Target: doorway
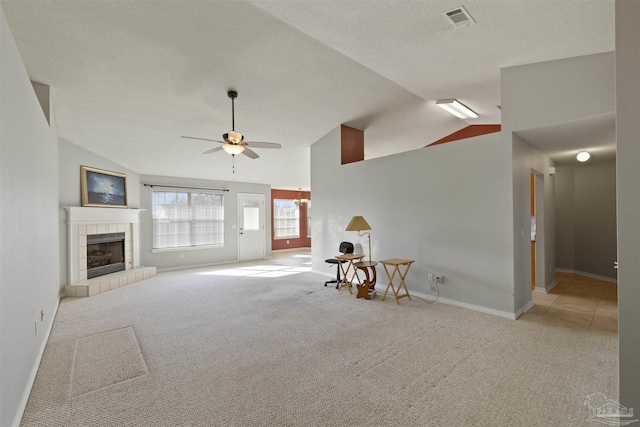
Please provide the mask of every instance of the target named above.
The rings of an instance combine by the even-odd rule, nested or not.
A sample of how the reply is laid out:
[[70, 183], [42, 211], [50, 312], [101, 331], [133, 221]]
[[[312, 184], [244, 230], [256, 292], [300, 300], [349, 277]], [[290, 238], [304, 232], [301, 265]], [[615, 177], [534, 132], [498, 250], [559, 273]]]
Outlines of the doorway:
[[546, 284], [547, 280], [545, 268], [545, 262], [544, 203], [544, 174], [531, 168], [530, 179], [531, 203], [531, 226], [530, 230], [531, 244], [531, 289], [546, 292]]
[[243, 261], [259, 259], [264, 259], [265, 255], [265, 198], [264, 194], [241, 194], [237, 195], [238, 223], [238, 239], [239, 261]]

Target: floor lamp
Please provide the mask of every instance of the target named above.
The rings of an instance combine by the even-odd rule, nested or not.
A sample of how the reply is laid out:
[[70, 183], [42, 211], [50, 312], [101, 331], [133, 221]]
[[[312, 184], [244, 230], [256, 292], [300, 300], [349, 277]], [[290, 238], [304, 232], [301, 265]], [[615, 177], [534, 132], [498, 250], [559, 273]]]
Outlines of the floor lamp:
[[371, 252], [370, 232], [361, 233], [362, 230], [371, 230], [370, 226], [365, 219], [361, 216], [353, 216], [346, 228], [345, 231], [358, 231], [359, 236], [363, 236], [366, 234], [368, 238], [369, 261], [372, 261]]

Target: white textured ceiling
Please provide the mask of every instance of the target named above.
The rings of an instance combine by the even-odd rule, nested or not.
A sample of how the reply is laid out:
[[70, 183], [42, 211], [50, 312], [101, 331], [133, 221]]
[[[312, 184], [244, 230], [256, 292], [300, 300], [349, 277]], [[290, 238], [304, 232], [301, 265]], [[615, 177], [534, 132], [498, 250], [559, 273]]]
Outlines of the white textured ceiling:
[[[365, 130], [366, 154], [369, 158], [420, 148], [471, 123], [500, 123], [500, 71], [502, 67], [614, 50], [614, 0], [546, 0], [304, 1], [36, 1], [0, 1], [31, 79], [51, 86], [60, 137], [140, 173], [265, 183], [284, 189], [309, 188], [309, 146], [341, 123]], [[231, 88], [237, 90], [235, 125], [250, 140], [280, 142], [282, 150], [255, 149], [262, 156], [255, 161], [241, 155], [236, 158], [236, 174], [232, 174], [230, 157], [223, 152], [201, 155], [216, 143], [180, 139], [180, 135], [218, 139], [231, 128], [230, 102], [225, 92]], [[457, 98], [478, 112], [480, 119], [464, 122], [435, 107], [438, 98]], [[440, 13], [463, 4], [478, 24], [456, 30]]]

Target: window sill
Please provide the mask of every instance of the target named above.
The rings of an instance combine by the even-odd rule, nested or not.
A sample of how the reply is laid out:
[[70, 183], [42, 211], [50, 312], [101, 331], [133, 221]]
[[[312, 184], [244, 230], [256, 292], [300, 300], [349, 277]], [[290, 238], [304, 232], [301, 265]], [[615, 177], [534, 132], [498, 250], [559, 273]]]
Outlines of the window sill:
[[284, 240], [291, 239], [289, 240], [298, 239], [301, 237], [299, 236], [285, 236], [281, 237], [274, 237], [274, 240]]

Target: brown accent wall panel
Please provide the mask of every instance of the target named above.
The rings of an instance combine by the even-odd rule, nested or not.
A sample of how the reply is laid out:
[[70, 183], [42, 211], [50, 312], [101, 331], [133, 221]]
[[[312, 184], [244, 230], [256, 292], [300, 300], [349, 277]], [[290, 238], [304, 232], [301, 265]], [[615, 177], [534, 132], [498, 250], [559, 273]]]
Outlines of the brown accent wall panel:
[[364, 132], [360, 130], [344, 125], [341, 125], [341, 165], [364, 160]]
[[472, 125], [468, 126], [445, 137], [432, 143], [427, 145], [427, 147], [441, 144], [454, 141], [468, 138], [501, 131], [501, 124], [483, 124], [481, 125]]

